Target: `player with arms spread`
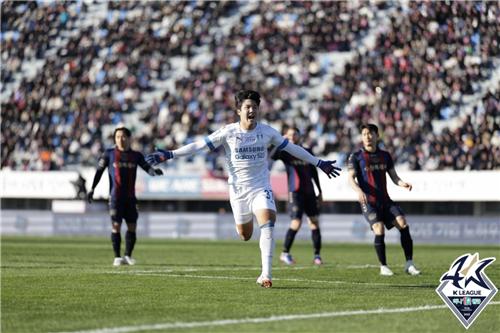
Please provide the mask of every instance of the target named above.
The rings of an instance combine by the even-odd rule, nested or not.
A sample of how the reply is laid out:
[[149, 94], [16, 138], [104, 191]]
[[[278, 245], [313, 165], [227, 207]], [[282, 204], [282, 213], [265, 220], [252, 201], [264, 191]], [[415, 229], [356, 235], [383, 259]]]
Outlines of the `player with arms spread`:
[[381, 275], [390, 276], [394, 273], [386, 266], [385, 235], [384, 225], [388, 230], [395, 226], [401, 233], [401, 243], [406, 259], [405, 271], [411, 275], [419, 275], [420, 271], [414, 266], [412, 258], [413, 254], [413, 243], [405, 216], [401, 208], [392, 201], [387, 192], [386, 171], [394, 183], [411, 191], [412, 185], [401, 180], [395, 170], [393, 161], [389, 153], [377, 147], [378, 137], [378, 127], [373, 124], [361, 125], [362, 149], [350, 155], [348, 162], [349, 182], [351, 186], [358, 194], [363, 215], [370, 225], [375, 235], [374, 243], [376, 252], [381, 265], [380, 270]]
[[268, 167], [268, 146], [274, 145], [296, 157], [320, 168], [330, 177], [336, 177], [340, 169], [334, 166], [335, 161], [323, 161], [312, 155], [302, 148], [291, 143], [280, 135], [280, 133], [271, 127], [258, 121], [260, 100], [260, 96], [258, 92], [250, 90], [241, 90], [235, 94], [236, 111], [240, 118], [239, 122], [229, 124], [214, 132], [203, 140], [189, 144], [173, 151], [159, 150], [145, 158], [149, 163], [155, 165], [172, 158], [192, 155], [207, 148], [214, 150], [220, 146], [224, 146], [229, 175], [228, 182], [229, 186], [230, 200], [237, 231], [241, 239], [246, 241], [251, 238], [253, 231], [253, 216], [255, 216], [261, 231], [259, 244], [261, 252], [262, 272], [256, 282], [263, 287], [268, 288], [272, 286], [272, 260], [274, 248], [274, 239], [273, 235], [276, 216], [276, 209], [270, 182], [270, 177]]
[[[321, 236], [319, 224], [319, 207], [322, 201], [322, 192], [317, 169], [312, 165], [294, 157], [285, 151], [281, 150], [270, 154], [273, 160], [281, 160], [285, 165], [287, 174], [289, 195], [288, 205], [291, 221], [283, 246], [283, 251], [280, 256], [280, 260], [287, 265], [294, 265], [295, 261], [290, 252], [295, 237], [301, 226], [304, 212], [307, 214], [314, 250], [314, 256], [313, 263], [320, 266], [323, 262], [320, 255], [321, 245]], [[284, 137], [294, 144], [299, 145], [300, 135], [298, 128], [294, 127], [290, 127], [285, 132]], [[314, 188], [315, 184], [318, 191], [317, 196]]]
[[[98, 167], [95, 174], [91, 190], [88, 194], [88, 201], [90, 204], [93, 200], [94, 190], [98, 184], [106, 168], [108, 169], [110, 188], [109, 206], [112, 225], [111, 239], [115, 257], [113, 264], [115, 266], [120, 266], [121, 264], [134, 265], [135, 261], [132, 257], [132, 253], [136, 240], [136, 229], [138, 216], [137, 201], [135, 194], [135, 187], [137, 166], [139, 166], [151, 176], [159, 175], [163, 174], [162, 170], [153, 168], [146, 162], [142, 153], [130, 149], [130, 142], [131, 134], [130, 130], [124, 127], [115, 128], [114, 135], [115, 147], [105, 150], [98, 162]], [[120, 257], [121, 237], [120, 231], [123, 218], [127, 225], [127, 231], [125, 237], [126, 245], [124, 258]]]

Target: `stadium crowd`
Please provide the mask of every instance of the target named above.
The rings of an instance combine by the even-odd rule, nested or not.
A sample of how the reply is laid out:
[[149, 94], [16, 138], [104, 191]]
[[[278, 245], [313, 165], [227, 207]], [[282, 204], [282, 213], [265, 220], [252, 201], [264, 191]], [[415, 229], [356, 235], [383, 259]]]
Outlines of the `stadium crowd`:
[[[97, 25], [83, 25], [91, 14], [85, 2], [21, 2], [3, 1], [2, 6], [2, 91], [9, 83], [18, 85], [2, 103], [1, 145], [2, 168], [26, 170], [58, 170], [73, 165], [94, 165], [99, 152], [112, 142], [102, 129], [125, 121], [124, 114], [139, 113], [141, 124], [125, 124], [137, 130], [133, 147], [148, 153], [154, 143], [171, 149], [216, 130], [221, 124], [235, 121], [233, 94], [242, 87], [259, 90], [263, 94], [262, 116], [275, 127], [298, 126], [317, 156], [339, 151], [342, 160], [356, 148], [359, 124], [370, 120], [380, 125], [384, 144], [400, 166], [413, 170], [473, 169], [480, 170], [500, 168], [500, 141], [499, 88], [486, 92], [479, 83], [490, 79], [499, 59], [498, 39], [500, 10], [497, 2], [411, 2], [407, 4], [378, 2], [220, 2], [109, 2]], [[151, 82], [172, 80], [175, 89], [166, 92], [143, 113], [135, 106], [156, 87]], [[330, 64], [321, 62], [321, 55], [331, 52], [351, 52], [352, 56], [343, 69], [343, 74], [327, 75]], [[15, 75], [34, 60], [44, 60], [43, 68], [33, 77]], [[327, 89], [321, 98], [311, 97], [312, 81], [326, 83]], [[181, 73], [171, 59], [186, 59], [188, 73]], [[360, 41], [371, 34], [375, 37], [374, 48], [366, 49]], [[386, 25], [380, 16], [390, 17]]]

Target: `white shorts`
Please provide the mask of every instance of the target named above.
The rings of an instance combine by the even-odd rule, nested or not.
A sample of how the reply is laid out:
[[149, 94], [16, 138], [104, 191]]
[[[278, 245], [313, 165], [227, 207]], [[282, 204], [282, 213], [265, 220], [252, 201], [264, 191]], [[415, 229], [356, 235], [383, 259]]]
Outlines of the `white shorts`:
[[276, 212], [276, 208], [272, 190], [270, 186], [249, 187], [234, 185], [229, 185], [230, 202], [234, 218], [236, 224], [244, 224], [253, 220], [253, 215], [259, 210], [268, 209]]

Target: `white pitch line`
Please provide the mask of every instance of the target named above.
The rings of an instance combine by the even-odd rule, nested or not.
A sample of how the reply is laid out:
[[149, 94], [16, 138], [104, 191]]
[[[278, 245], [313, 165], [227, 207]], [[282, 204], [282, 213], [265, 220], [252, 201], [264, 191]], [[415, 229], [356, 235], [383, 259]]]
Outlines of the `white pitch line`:
[[[213, 266], [211, 267], [200, 268], [198, 267], [191, 267], [177, 268], [157, 270], [135, 270], [132, 272], [141, 273], [162, 273], [185, 272], [203, 272], [214, 271], [212, 272], [221, 271], [253, 271], [260, 271], [262, 267], [240, 267], [232, 268], [217, 266]], [[362, 265], [339, 265], [327, 266], [328, 268], [337, 269], [335, 268], [354, 269], [366, 269], [379, 268], [379, 265], [366, 264]], [[308, 270], [306, 269], [316, 270], [321, 267], [315, 266], [295, 266], [277, 267], [273, 267], [273, 271]], [[390, 267], [405, 267], [402, 265], [394, 265]], [[114, 271], [110, 271], [107, 273], [115, 273], [120, 271], [116, 270]]]
[[[340, 266], [338, 266], [344, 268], [349, 269], [365, 269], [380, 268], [380, 265], [367, 264], [363, 264], [361, 265], [348, 265], [344, 267]], [[391, 265], [391, 267], [404, 267], [404, 265]]]
[[[425, 305], [416, 307], [386, 309], [382, 308], [370, 310], [360, 310], [333, 312], [314, 313], [308, 314], [285, 315], [256, 318], [232, 319], [210, 321], [184, 322], [164, 323], [143, 325], [118, 327], [76, 331], [60, 332], [58, 333], [122, 333], [157, 330], [164, 330], [180, 328], [191, 328], [217, 326], [222, 326], [238, 324], [257, 324], [270, 322], [296, 320], [301, 320], [319, 318], [326, 318], [350, 316], [373, 314], [380, 314], [403, 313], [434, 310], [437, 309], [446, 309], [447, 305]], [[500, 302], [490, 302], [489, 305], [498, 305]]]
[[[256, 278], [244, 277], [221, 276], [203, 275], [181, 274], [172, 274], [167, 272], [161, 273], [155, 273], [132, 271], [118, 271], [114, 272], [106, 272], [112, 274], [126, 274], [142, 276], [157, 276], [164, 277], [185, 278], [206, 279], [239, 280], [256, 280]], [[398, 284], [390, 283], [363, 282], [349, 281], [327, 280], [314, 280], [308, 279], [286, 278], [273, 278], [273, 281], [281, 281], [317, 283], [336, 284], [348, 284], [361, 285], [384, 286], [398, 286]], [[408, 284], [401, 284], [404, 286], [413, 286]], [[420, 285], [415, 285], [416, 288]]]
[[[262, 267], [235, 267], [237, 268], [220, 267], [214, 266], [216, 267], [196, 268], [197, 267], [174, 268], [170, 269], [150, 270], [133, 270], [133, 272], [147, 273], [184, 272], [191, 272], [224, 271], [253, 271], [251, 270], [260, 271]], [[274, 271], [285, 270], [287, 271], [292, 270], [301, 270], [312, 269], [316, 269], [319, 267], [309, 266], [295, 266], [291, 267], [274, 267], [273, 269]], [[118, 269], [114, 271], [107, 271], [110, 273], [115, 273], [120, 271]]]
[[[229, 268], [224, 266], [193, 267], [192, 267], [186, 266], [182, 268], [172, 268], [156, 270], [133, 270], [136, 272], [140, 272], [147, 273], [152, 272], [156, 273], [173, 272], [188, 272], [221, 271], [245, 271], [254, 270], [256, 271], [261, 270], [261, 267], [254, 266], [252, 267], [234, 267]], [[377, 269], [381, 266], [370, 264], [351, 265], [335, 264], [327, 264], [322, 266], [312, 265], [303, 265], [281, 266], [273, 267], [273, 271], [277, 271], [306, 270], [310, 269], [312, 270], [316, 270], [320, 268], [328, 268], [335, 269], [339, 268], [346, 269]], [[404, 267], [404, 265], [393, 265], [390, 267]], [[109, 271], [113, 273], [117, 271], [115, 271]]]

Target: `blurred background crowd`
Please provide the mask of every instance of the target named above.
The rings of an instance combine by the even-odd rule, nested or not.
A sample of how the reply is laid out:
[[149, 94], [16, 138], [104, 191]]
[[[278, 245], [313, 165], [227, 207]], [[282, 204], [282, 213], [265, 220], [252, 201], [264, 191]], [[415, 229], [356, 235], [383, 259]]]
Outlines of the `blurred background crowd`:
[[[487, 170], [500, 168], [500, 46], [500, 7], [498, 2], [325, 1], [264, 1], [260, 2], [226, 1], [118, 1], [114, 2], [2, 1], [1, 6], [1, 167], [17, 170], [61, 170], [94, 165], [101, 151], [112, 144], [111, 130], [121, 123], [133, 130], [133, 148], [149, 154], [155, 146], [172, 149], [211, 133], [226, 123], [238, 121], [234, 109], [234, 93], [241, 88], [258, 90], [262, 94], [261, 115], [263, 120], [279, 130], [293, 125], [300, 129], [306, 145], [318, 156], [333, 156], [344, 162], [349, 154], [359, 148], [361, 123], [374, 122], [380, 127], [383, 147], [391, 152], [399, 168], [413, 170]], [[208, 167], [218, 169], [217, 156], [206, 155]]]

